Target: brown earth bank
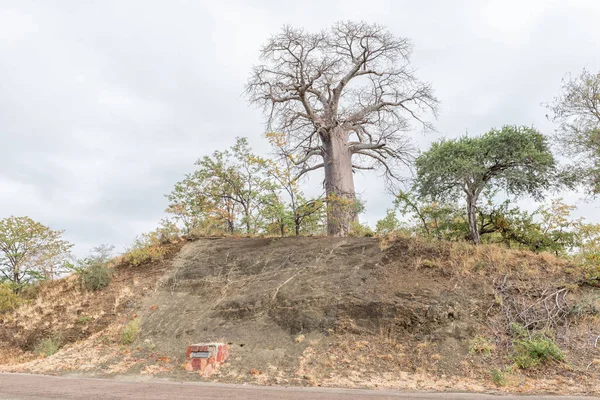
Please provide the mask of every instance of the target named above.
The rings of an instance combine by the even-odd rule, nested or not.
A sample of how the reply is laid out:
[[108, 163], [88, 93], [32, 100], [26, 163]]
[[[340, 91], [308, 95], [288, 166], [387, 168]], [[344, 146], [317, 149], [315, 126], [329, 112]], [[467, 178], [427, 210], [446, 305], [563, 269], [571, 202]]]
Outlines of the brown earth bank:
[[[0, 326], [0, 371], [54, 374], [83, 374], [103, 377], [135, 375], [181, 380], [255, 384], [487, 392], [600, 394], [600, 290], [581, 281], [576, 267], [551, 255], [483, 246], [408, 238], [393, 239], [304, 237], [300, 238], [207, 238], [168, 244], [165, 260], [140, 266], [117, 265], [112, 283], [100, 292], [83, 292], [74, 277], [42, 285], [36, 298], [2, 319]], [[224, 340], [230, 345], [230, 358], [213, 377], [205, 378], [182, 369], [188, 343]], [[528, 364], [519, 348], [541, 337], [532, 353], [544, 352], [538, 346], [556, 343], [565, 359], [539, 358]], [[37, 342], [47, 337], [58, 337], [63, 347], [51, 357], [41, 358], [32, 352]], [[120, 339], [125, 325], [136, 317], [141, 321], [140, 336], [130, 345], [122, 345]]]

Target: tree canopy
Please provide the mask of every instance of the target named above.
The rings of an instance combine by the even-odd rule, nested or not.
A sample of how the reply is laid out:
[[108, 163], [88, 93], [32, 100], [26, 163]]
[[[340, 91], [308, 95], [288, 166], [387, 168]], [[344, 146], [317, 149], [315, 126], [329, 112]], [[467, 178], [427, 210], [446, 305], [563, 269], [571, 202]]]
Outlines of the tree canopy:
[[62, 267], [66, 265], [67, 257], [72, 245], [62, 238], [63, 232], [54, 230], [28, 217], [11, 217], [0, 220], [0, 271], [2, 279], [10, 283], [14, 291], [18, 292], [24, 285], [34, 280], [53, 279], [61, 272]]
[[420, 194], [435, 200], [454, 201], [461, 197], [465, 198], [471, 238], [475, 243], [480, 243], [480, 236], [477, 227], [477, 207], [480, 197], [485, 190], [501, 189], [510, 195], [528, 194], [538, 199], [556, 182], [558, 172], [556, 162], [549, 148], [546, 137], [533, 128], [521, 126], [507, 126], [498, 129], [493, 129], [479, 137], [463, 137], [456, 139], [439, 141], [433, 144], [430, 149], [417, 158], [416, 163], [417, 174], [416, 185]]
[[[235, 144], [228, 150], [216, 151], [210, 156], [205, 156], [196, 162], [196, 170], [177, 183], [173, 191], [166, 196], [170, 202], [166, 211], [183, 224], [185, 232], [189, 233], [194, 231], [235, 233], [242, 231], [247, 234], [267, 233], [285, 235], [292, 231], [297, 235], [310, 224], [320, 223], [313, 218], [321, 219], [322, 201], [319, 199], [306, 199], [300, 189], [292, 168], [290, 159], [285, 157], [278, 162], [255, 155], [245, 138], [238, 138]], [[280, 146], [281, 135], [273, 134], [268, 136], [274, 148]]]

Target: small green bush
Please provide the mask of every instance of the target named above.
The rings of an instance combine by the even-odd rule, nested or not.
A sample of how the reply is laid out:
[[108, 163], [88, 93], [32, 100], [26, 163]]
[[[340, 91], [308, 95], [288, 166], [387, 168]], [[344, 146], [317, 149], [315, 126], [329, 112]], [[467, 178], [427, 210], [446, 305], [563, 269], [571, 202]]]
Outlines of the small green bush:
[[526, 328], [525, 328], [520, 324], [515, 322], [511, 322], [509, 326], [510, 333], [513, 338], [525, 338], [529, 337], [529, 333]]
[[564, 361], [564, 354], [551, 338], [543, 336], [539, 336], [534, 338], [515, 341], [515, 352], [513, 356], [514, 362], [522, 369], [526, 369], [551, 361]]
[[367, 225], [364, 225], [358, 222], [352, 222], [350, 228], [348, 235], [352, 237], [371, 237], [375, 236], [375, 232]]
[[174, 237], [170, 231], [163, 231], [157, 230], [152, 232], [141, 235], [141, 237], [137, 237], [132, 246], [128, 249], [124, 255], [124, 262], [132, 266], [138, 266], [150, 262], [162, 260], [167, 250], [162, 246]]
[[506, 373], [500, 369], [498, 368], [493, 368], [491, 372], [492, 379], [494, 383], [495, 384], [500, 387], [505, 386], [507, 382], [506, 381]]
[[92, 317], [88, 316], [82, 316], [77, 319], [77, 323], [82, 324], [86, 324], [92, 320]]
[[480, 354], [486, 357], [490, 355], [497, 347], [488, 339], [482, 336], [478, 335], [471, 340], [469, 350], [469, 354]]
[[561, 350], [551, 337], [542, 332], [536, 332], [531, 334], [523, 327], [519, 324], [515, 323], [511, 323], [510, 327], [512, 335], [516, 338], [513, 341], [513, 351], [512, 358], [517, 367], [524, 369], [528, 369], [552, 361], [563, 361], [565, 357]]
[[46, 357], [48, 357], [56, 353], [60, 349], [61, 345], [61, 341], [60, 337], [56, 336], [51, 337], [43, 338], [35, 344], [34, 349], [34, 353]]
[[16, 308], [22, 303], [21, 297], [17, 294], [13, 293], [12, 289], [10, 284], [6, 283], [0, 283], [0, 315], [6, 313], [13, 311]]
[[136, 247], [132, 248], [124, 254], [124, 261], [132, 266], [138, 266], [148, 262], [158, 261], [162, 259], [165, 254], [165, 250], [158, 245], [150, 245], [143, 247]]
[[81, 273], [81, 277], [83, 286], [88, 290], [95, 291], [101, 290], [110, 284], [112, 276], [112, 270], [104, 264], [93, 264], [85, 268]]
[[140, 326], [141, 322], [139, 318], [135, 318], [128, 323], [124, 328], [121, 335], [121, 341], [120, 339], [121, 344], [126, 345], [133, 343], [137, 338], [141, 332], [141, 328]]
[[75, 264], [70, 265], [69, 269], [76, 274], [79, 278], [82, 289], [94, 291], [101, 290], [110, 284], [112, 276], [112, 269], [108, 268], [111, 263], [112, 253], [115, 246], [103, 244], [94, 248], [88, 257], [78, 259]]

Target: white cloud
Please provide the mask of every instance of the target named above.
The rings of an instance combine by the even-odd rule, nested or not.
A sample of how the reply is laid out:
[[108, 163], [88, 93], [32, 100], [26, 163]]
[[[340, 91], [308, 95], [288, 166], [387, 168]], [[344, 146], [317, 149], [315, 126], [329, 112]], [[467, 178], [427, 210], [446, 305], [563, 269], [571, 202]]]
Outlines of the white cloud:
[[[264, 117], [241, 96], [251, 66], [258, 62], [259, 47], [285, 23], [313, 30], [322, 29], [339, 19], [363, 20], [385, 24], [398, 36], [410, 37], [415, 45], [413, 61], [420, 77], [432, 83], [442, 103], [436, 134], [413, 136], [422, 149], [439, 137], [481, 133], [505, 123], [534, 125], [549, 134], [553, 129], [539, 103], [553, 99], [564, 73], [583, 69], [600, 70], [600, 52], [596, 51], [600, 28], [600, 3], [594, 0], [564, 1], [531, 0], [527, 1], [340, 1], [312, 0], [299, 3], [273, 0], [210, 2], [122, 0], [45, 2], [0, 0], [0, 110], [0, 215], [27, 215], [65, 231], [81, 254], [100, 242], [123, 246], [160, 219], [166, 202], [163, 196], [192, 166], [197, 158], [233, 144], [235, 136], [247, 136], [260, 153], [269, 151], [262, 137]], [[357, 175], [356, 188], [368, 204], [365, 219], [373, 225], [391, 203], [391, 198], [372, 174]], [[580, 213], [599, 222], [596, 203], [582, 203]], [[315, 173], [307, 183], [314, 194], [321, 190], [322, 177]], [[578, 202], [578, 194], [567, 194], [569, 202]]]

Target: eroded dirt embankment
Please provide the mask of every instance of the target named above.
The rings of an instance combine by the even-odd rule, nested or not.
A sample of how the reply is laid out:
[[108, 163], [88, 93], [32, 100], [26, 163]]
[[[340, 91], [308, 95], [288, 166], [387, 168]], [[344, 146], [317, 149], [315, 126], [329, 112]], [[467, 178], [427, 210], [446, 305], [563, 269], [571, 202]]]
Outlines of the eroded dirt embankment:
[[[92, 332], [89, 338], [69, 345], [49, 359], [29, 361], [0, 367], [5, 370], [27, 370], [35, 372], [82, 371], [102, 375], [138, 373], [184, 379], [202, 379], [181, 369], [185, 347], [192, 342], [221, 340], [231, 344], [231, 359], [213, 379], [230, 382], [387, 387], [418, 389], [492, 390], [599, 393], [600, 349], [594, 345], [595, 335], [600, 335], [598, 289], [578, 285], [576, 275], [567, 272], [572, 265], [550, 256], [482, 246], [477, 247], [405, 238], [387, 244], [373, 238], [288, 238], [284, 239], [218, 238], [188, 242], [174, 258], [130, 276], [132, 283], [118, 290], [131, 290], [131, 297], [115, 308], [110, 325]], [[511, 367], [510, 321], [550, 331], [566, 355], [566, 362], [554, 362], [525, 371]], [[129, 346], [118, 345], [118, 334], [127, 320], [136, 316], [142, 319], [139, 341]], [[473, 339], [481, 337], [490, 351], [474, 348]], [[502, 374], [503, 381], [499, 387], [492, 373], [496, 367]]]

